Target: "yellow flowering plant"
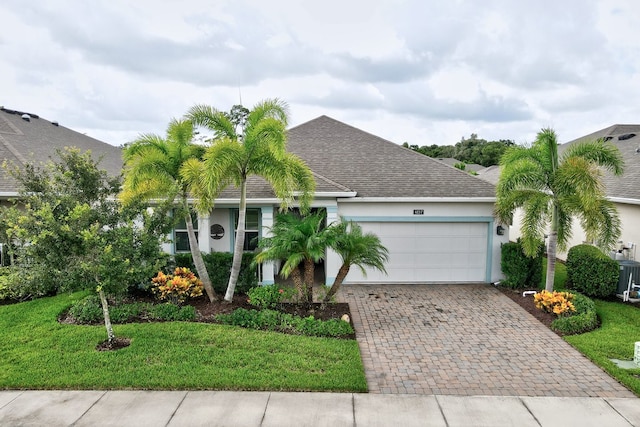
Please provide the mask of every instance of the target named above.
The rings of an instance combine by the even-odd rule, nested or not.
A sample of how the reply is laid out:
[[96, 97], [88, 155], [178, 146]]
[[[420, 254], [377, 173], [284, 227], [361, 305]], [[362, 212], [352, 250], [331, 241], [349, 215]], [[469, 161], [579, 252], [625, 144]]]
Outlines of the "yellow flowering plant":
[[204, 286], [202, 282], [189, 268], [183, 267], [177, 267], [172, 274], [166, 274], [160, 271], [152, 280], [152, 291], [162, 300], [167, 300], [175, 304], [179, 304], [183, 302], [188, 298], [194, 298], [202, 295]]
[[536, 307], [547, 312], [555, 314], [558, 316], [567, 316], [576, 311], [573, 303], [571, 302], [575, 295], [568, 292], [559, 292], [555, 291], [551, 292], [544, 290], [534, 295], [534, 302]]

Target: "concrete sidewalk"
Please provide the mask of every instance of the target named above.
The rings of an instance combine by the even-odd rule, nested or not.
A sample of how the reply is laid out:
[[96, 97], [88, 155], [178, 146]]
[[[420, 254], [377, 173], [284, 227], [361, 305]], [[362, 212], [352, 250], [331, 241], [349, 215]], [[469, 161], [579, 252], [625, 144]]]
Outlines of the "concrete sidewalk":
[[241, 426], [245, 427], [260, 426], [296, 427], [307, 426], [449, 426], [545, 426], [598, 426], [640, 426], [640, 398], [626, 398], [458, 396], [444, 395], [393, 395], [371, 394], [199, 391], [0, 391], [0, 426]]

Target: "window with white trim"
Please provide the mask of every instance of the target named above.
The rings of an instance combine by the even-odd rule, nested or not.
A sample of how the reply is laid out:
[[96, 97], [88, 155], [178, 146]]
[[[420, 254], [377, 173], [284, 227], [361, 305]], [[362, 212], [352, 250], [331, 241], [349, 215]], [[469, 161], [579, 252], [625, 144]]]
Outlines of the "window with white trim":
[[[258, 245], [258, 240], [260, 233], [260, 229], [261, 209], [257, 208], [246, 208], [245, 227], [245, 237], [243, 251], [252, 251], [256, 249]], [[234, 227], [234, 238], [238, 237], [236, 232], [238, 225], [239, 210], [235, 210]]]
[[[183, 217], [176, 225], [174, 229], [174, 248], [176, 253], [183, 252], [190, 252], [188, 233], [185, 221]], [[196, 213], [191, 213], [193, 227], [195, 232], [196, 238], [198, 237], [198, 218]]]

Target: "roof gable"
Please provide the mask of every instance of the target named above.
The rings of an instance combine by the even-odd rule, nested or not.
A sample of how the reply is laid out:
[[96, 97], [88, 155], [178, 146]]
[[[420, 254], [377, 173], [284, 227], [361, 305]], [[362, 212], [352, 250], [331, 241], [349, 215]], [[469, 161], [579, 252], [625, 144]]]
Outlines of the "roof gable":
[[467, 173], [446, 165], [434, 159], [326, 116], [322, 116], [288, 130], [288, 150], [303, 159], [314, 172], [330, 179], [356, 192], [358, 197], [495, 197], [494, 186]]

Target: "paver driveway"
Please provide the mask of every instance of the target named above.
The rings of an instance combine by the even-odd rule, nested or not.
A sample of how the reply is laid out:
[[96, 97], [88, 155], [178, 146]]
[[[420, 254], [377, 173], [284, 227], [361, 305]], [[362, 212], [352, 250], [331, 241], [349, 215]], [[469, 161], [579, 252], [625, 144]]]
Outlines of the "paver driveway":
[[503, 294], [490, 285], [345, 285], [339, 294], [341, 300], [349, 303], [371, 393], [402, 393], [464, 395], [633, 397], [633, 394]]

